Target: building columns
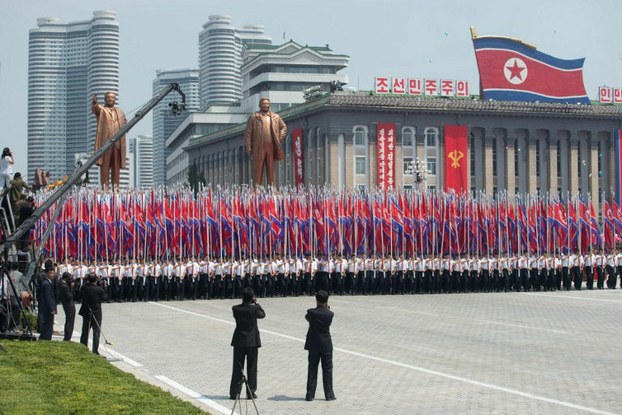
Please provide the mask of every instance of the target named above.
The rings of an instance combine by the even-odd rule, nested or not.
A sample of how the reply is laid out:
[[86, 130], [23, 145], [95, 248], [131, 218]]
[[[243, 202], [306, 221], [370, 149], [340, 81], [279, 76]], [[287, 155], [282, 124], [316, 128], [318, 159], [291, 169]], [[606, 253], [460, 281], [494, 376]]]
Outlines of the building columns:
[[[507, 178], [510, 172], [505, 170], [508, 163], [508, 156], [507, 152], [508, 146], [506, 142], [506, 129], [497, 128], [492, 130], [495, 138], [496, 154], [496, 165], [497, 187], [497, 192], [508, 189], [508, 182]], [[514, 171], [512, 167], [512, 175]], [[513, 156], [513, 150], [512, 152], [512, 158]], [[512, 159], [512, 165], [513, 163], [513, 157]]]
[[[485, 181], [486, 175], [485, 170], [486, 168], [484, 152], [484, 129], [480, 128], [473, 128], [471, 132], [473, 136], [473, 145], [470, 151], [473, 151], [474, 173], [473, 177], [470, 173], [468, 178], [475, 180], [470, 185], [475, 187], [477, 191], [485, 189]], [[469, 156], [469, 163], [471, 159]], [[469, 166], [469, 173], [471, 169]]]
[[512, 195], [516, 193], [517, 186], [516, 177], [516, 165], [515, 161], [516, 157], [516, 137], [512, 137], [508, 134], [506, 134], [505, 145], [505, 158], [507, 175], [506, 180], [506, 189], [508, 194]]

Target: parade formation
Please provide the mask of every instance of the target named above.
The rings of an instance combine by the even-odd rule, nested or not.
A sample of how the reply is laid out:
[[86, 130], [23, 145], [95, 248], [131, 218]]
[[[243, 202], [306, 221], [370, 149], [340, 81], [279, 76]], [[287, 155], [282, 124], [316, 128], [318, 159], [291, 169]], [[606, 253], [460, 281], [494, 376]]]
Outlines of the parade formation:
[[[404, 294], [579, 289], [583, 287], [614, 288], [622, 271], [622, 254], [615, 247], [622, 229], [618, 205], [605, 202], [603, 217], [596, 216], [591, 200], [501, 195], [495, 196], [402, 190], [361, 192], [320, 189], [268, 189], [230, 188], [193, 192], [189, 189], [103, 192], [96, 188], [74, 187], [56, 219], [42, 254], [55, 259], [60, 274], [70, 273], [76, 282], [73, 289], [78, 300], [81, 282], [88, 273], [96, 273], [106, 287], [110, 302], [239, 298], [243, 289], [251, 286], [259, 297], [313, 295], [320, 289], [336, 295]], [[46, 213], [33, 231], [35, 241], [43, 236], [53, 212]]]

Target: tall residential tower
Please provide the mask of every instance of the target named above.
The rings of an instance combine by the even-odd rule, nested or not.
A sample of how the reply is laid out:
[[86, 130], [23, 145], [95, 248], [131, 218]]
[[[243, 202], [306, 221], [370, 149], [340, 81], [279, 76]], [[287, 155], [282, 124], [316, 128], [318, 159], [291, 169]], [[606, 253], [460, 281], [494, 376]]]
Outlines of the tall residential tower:
[[240, 101], [242, 94], [242, 83], [240, 69], [242, 65], [242, 51], [245, 45], [270, 45], [272, 42], [270, 37], [264, 35], [264, 26], [249, 25], [238, 28], [232, 25], [230, 16], [211, 15], [199, 35], [199, 91], [201, 107], [203, 109], [211, 105], [229, 105]]
[[114, 11], [95, 11], [91, 20], [63, 23], [59, 19], [46, 17], [37, 19], [38, 28], [31, 30], [29, 36], [28, 103], [28, 178], [32, 180], [36, 167], [50, 171], [52, 179], [58, 179], [74, 170], [75, 154], [92, 152], [95, 138], [95, 117], [91, 114], [90, 97], [95, 93], [102, 99], [106, 91], [118, 92], [119, 80], [119, 25]]

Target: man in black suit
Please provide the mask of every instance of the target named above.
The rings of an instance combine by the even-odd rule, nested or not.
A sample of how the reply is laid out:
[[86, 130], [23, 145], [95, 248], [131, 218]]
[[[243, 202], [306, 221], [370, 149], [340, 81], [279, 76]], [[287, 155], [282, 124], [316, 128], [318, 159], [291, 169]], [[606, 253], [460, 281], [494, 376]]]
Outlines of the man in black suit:
[[332, 356], [333, 347], [330, 332], [330, 326], [332, 322], [334, 314], [330, 309], [328, 302], [329, 294], [325, 291], [321, 290], [316, 293], [317, 308], [307, 309], [306, 319], [309, 323], [309, 327], [306, 338], [305, 346], [305, 350], [308, 350], [308, 367], [307, 390], [305, 400], [310, 401], [314, 400], [316, 390], [318, 366], [321, 359], [322, 367], [323, 385], [325, 397], [328, 402], [336, 399], [333, 389], [332, 378], [332, 371], [333, 367]]
[[97, 275], [91, 272], [87, 276], [87, 282], [80, 290], [82, 301], [79, 313], [83, 318], [82, 332], [80, 342], [88, 347], [88, 342], [89, 332], [92, 327], [93, 333], [92, 349], [93, 353], [98, 354], [99, 338], [100, 338], [102, 319], [102, 313], [101, 302], [107, 300], [106, 291], [100, 286], [96, 284], [97, 280]]
[[57, 286], [58, 298], [62, 305], [65, 314], [64, 337], [63, 341], [70, 341], [72, 337], [75, 319], [75, 306], [73, 298], [72, 285], [72, 275], [68, 272], [64, 272]]
[[44, 264], [44, 272], [40, 274], [39, 303], [39, 312], [41, 320], [41, 328], [39, 340], [52, 340], [54, 317], [57, 312], [53, 281], [54, 277], [54, 261], [47, 259]]
[[260, 335], [257, 324], [257, 319], [262, 319], [266, 315], [262, 307], [258, 304], [252, 288], [248, 287], [242, 291], [243, 303], [232, 307], [234, 317], [236, 321], [236, 326], [231, 343], [234, 348], [232, 377], [230, 387], [230, 399], [236, 399], [241, 392], [243, 371], [245, 358], [247, 359], [247, 379], [250, 392], [247, 389], [247, 398], [256, 398], [255, 392], [257, 388], [257, 366], [258, 348], [261, 347]]

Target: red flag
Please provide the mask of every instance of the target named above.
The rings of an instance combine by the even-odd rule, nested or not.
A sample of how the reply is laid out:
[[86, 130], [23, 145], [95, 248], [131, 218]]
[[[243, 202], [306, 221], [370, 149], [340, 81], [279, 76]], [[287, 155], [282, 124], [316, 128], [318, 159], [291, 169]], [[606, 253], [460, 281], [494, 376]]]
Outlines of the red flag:
[[446, 190], [454, 190], [458, 192], [468, 191], [467, 146], [467, 134], [468, 130], [467, 126], [449, 125], [445, 125], [444, 129], [445, 139], [445, 186]]

